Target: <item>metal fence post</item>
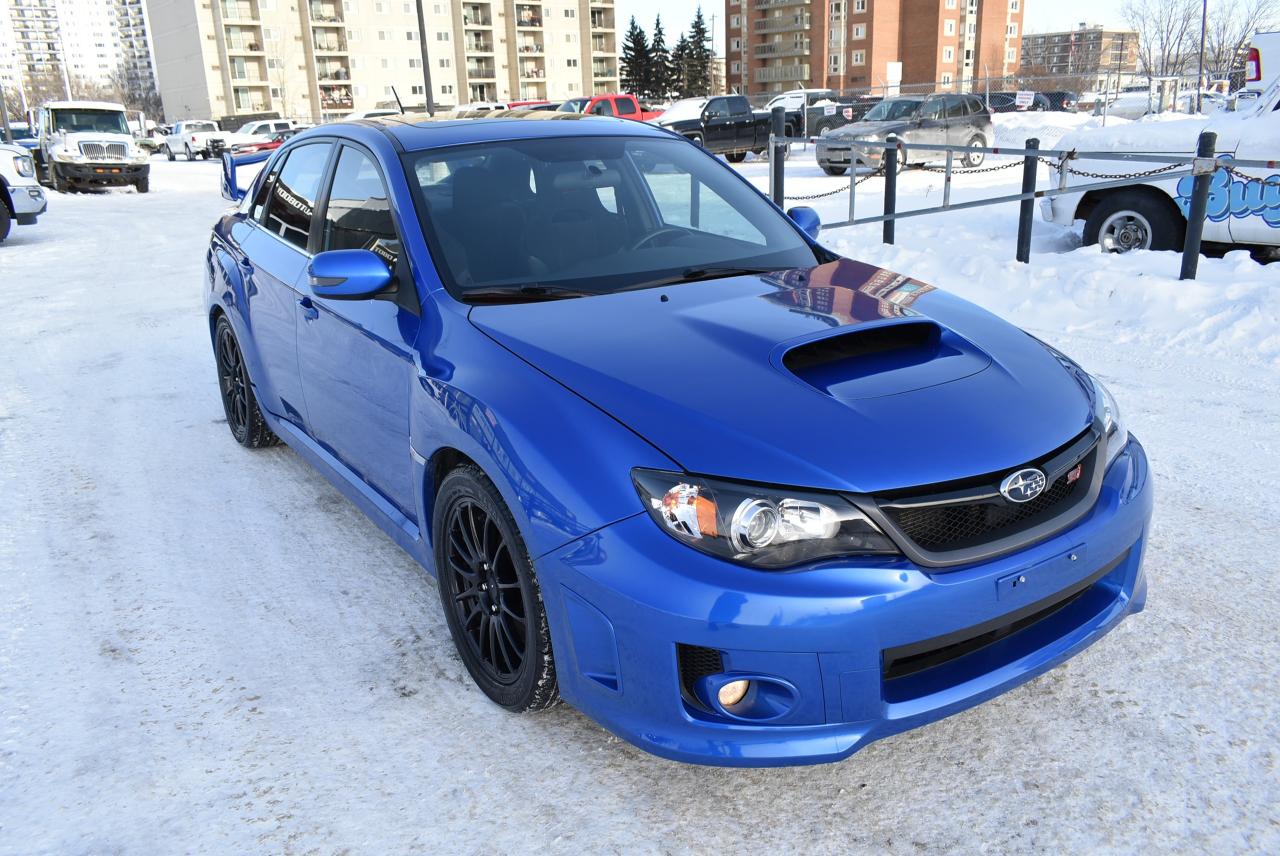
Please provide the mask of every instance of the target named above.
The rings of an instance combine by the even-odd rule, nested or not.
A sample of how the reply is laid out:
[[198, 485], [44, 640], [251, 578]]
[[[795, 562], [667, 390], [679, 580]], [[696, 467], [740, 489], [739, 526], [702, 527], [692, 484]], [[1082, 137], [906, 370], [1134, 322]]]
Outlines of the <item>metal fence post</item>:
[[892, 215], [896, 214], [896, 202], [898, 151], [898, 138], [894, 135], [890, 135], [886, 138], [884, 153], [882, 159], [882, 167], [885, 172], [884, 214], [886, 218], [883, 222], [883, 243], [892, 245], [895, 241], [895, 221]]
[[[1025, 197], [1020, 203], [1019, 222], [1016, 249], [1016, 260], [1023, 263], [1029, 263], [1031, 237], [1034, 213], [1034, 199]], [[1036, 188], [1038, 168], [1038, 155], [1034, 154], [1039, 146], [1039, 138], [1032, 138], [1025, 141], [1025, 148], [1033, 153], [1026, 155], [1024, 160], [1022, 186], [1022, 194], [1033, 193]]]
[[784, 203], [784, 178], [783, 159], [785, 148], [785, 109], [781, 106], [775, 106], [771, 112], [770, 153], [770, 178], [771, 198], [777, 206], [782, 207]]
[[[1195, 174], [1183, 250], [1180, 279], [1184, 280], [1196, 278], [1208, 197], [1214, 170], [1201, 171], [1198, 164], [1193, 164]], [[1205, 131], [1199, 135], [1197, 150], [1197, 159], [1215, 158], [1216, 132]]]

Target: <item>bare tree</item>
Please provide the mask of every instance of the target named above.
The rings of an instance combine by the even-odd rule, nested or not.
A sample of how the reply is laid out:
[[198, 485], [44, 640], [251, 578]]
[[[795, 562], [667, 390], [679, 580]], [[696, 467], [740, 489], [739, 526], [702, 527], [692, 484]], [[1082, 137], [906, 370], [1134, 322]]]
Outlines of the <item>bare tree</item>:
[[1140, 67], [1147, 75], [1155, 77], [1179, 76], [1194, 68], [1199, 45], [1201, 6], [1200, 0], [1125, 0], [1122, 10], [1126, 20], [1132, 28], [1138, 32], [1138, 56]]
[[1272, 28], [1280, 18], [1280, 2], [1276, 0], [1216, 0], [1210, 3], [1207, 33], [1205, 70], [1210, 79], [1225, 79], [1242, 64], [1244, 49], [1255, 32]]

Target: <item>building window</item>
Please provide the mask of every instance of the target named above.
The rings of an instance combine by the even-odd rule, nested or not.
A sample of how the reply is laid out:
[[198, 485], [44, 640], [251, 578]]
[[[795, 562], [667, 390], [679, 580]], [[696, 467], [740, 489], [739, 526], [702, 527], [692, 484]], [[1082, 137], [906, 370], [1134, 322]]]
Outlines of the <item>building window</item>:
[[573, 68], [577, 68], [579, 65], [579, 61], [575, 58], [566, 59], [567, 67]]
[[956, 0], [945, 0], [945, 9], [956, 9], [957, 4]]
[[741, 62], [735, 61], [731, 63], [731, 72], [736, 74], [741, 72]]
[[278, 38], [278, 31], [273, 28], [263, 27], [263, 35], [264, 41], [276, 41]]
[[731, 50], [737, 51], [741, 51], [741, 39], [737, 38], [733, 38], [731, 42]]
[[440, 58], [439, 61], [439, 66], [442, 68], [447, 68], [451, 67], [451, 58]]
[[851, 64], [855, 66], [861, 66], [865, 65], [865, 59], [866, 55], [864, 50], [856, 50], [852, 52]]
[[738, 28], [741, 24], [741, 20], [740, 15], [731, 15], [730, 18], [730, 26], [734, 28]]
[[406, 31], [406, 41], [417, 41], [418, 35], [416, 31]]
[[944, 22], [944, 35], [949, 36], [954, 36], [956, 33], [956, 21], [953, 19], [949, 19]]
[[831, 55], [829, 62], [829, 72], [838, 74], [841, 70], [840, 65], [840, 55]]
[[566, 8], [564, 11], [564, 18], [576, 18], [576, 10], [571, 8]]
[[861, 40], [866, 38], [866, 25], [861, 23], [853, 25], [851, 39], [854, 40]]
[[390, 60], [387, 58], [381, 58], [381, 66], [384, 70], [390, 68]]
[[1018, 25], [1015, 23], [1010, 23], [1007, 27], [1007, 36], [1012, 37], [1017, 37]]
[[381, 30], [377, 31], [378, 41], [387, 41], [390, 35], [388, 31]]
[[1016, 61], [1016, 49], [1010, 48], [1006, 50], [1006, 62], [1012, 63]]
[[[1020, 9], [1020, 0], [1011, 0], [1010, 5], [1010, 12], [1018, 12]], [[954, 0], [951, 1], [954, 2]]]
[[952, 47], [944, 47], [942, 55], [944, 62], [954, 62], [955, 56], [955, 49]]
[[421, 68], [421, 60], [416, 58], [410, 58], [408, 62], [410, 68]]
[[854, 0], [853, 9], [854, 13], [865, 13], [867, 9], [867, 0]]
[[950, 73], [942, 73], [941, 78], [941, 84], [951, 84], [953, 79], [952, 74]]
[[443, 31], [441, 32], [437, 32], [437, 41], [444, 42], [450, 41], [450, 33], [447, 31]]
[[423, 95], [425, 90], [423, 85], [411, 85], [410, 90], [412, 95]]

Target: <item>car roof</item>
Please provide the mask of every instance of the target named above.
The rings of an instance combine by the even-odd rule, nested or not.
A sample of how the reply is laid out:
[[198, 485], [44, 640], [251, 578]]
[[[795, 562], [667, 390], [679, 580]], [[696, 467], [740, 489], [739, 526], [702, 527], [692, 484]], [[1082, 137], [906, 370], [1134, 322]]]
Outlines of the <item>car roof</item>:
[[670, 136], [670, 132], [634, 120], [592, 116], [575, 113], [540, 110], [519, 109], [499, 111], [469, 111], [440, 113], [433, 116], [422, 114], [400, 114], [333, 124], [379, 127], [396, 140], [405, 150], [414, 151], [443, 146], [518, 139], [595, 136], [647, 136], [661, 138]]
[[99, 101], [57, 101], [47, 103], [43, 106], [48, 109], [85, 109], [118, 111], [123, 112], [125, 109], [123, 105], [119, 103]]

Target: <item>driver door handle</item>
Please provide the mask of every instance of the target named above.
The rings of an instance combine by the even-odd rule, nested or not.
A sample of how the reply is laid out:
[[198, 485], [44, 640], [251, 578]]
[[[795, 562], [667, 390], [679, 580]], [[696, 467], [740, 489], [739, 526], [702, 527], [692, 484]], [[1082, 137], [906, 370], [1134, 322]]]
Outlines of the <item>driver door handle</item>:
[[307, 296], [298, 299], [298, 303], [302, 310], [303, 319], [309, 322], [319, 318], [319, 312], [311, 298]]

